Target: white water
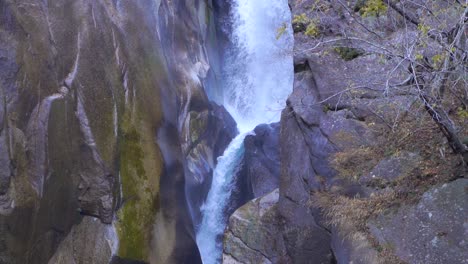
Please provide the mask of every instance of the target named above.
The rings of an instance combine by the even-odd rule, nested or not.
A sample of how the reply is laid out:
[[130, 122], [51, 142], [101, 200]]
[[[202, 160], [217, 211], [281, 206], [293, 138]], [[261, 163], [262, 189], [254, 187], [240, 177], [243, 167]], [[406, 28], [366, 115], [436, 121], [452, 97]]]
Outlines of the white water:
[[[224, 211], [230, 199], [233, 185], [233, 177], [244, 153], [243, 140], [259, 124], [279, 121], [281, 111], [284, 107], [287, 97], [292, 90], [293, 76], [293, 65], [292, 52], [293, 42], [290, 13], [287, 0], [231, 0], [233, 4], [231, 14], [232, 25], [231, 40], [232, 44], [224, 54], [223, 69], [222, 98], [217, 102], [224, 105], [236, 121], [240, 134], [233, 140], [219, 159], [213, 174], [213, 182], [205, 203], [202, 207], [203, 218], [201, 224], [198, 228], [196, 239], [204, 264], [215, 264], [220, 262], [222, 253], [222, 242], [219, 238], [224, 231], [227, 220]], [[278, 29], [285, 27], [286, 31], [278, 38]]]
[[[225, 56], [224, 67], [223, 104], [236, 120], [241, 131], [250, 131], [258, 124], [278, 121], [286, 99], [292, 89], [293, 73], [292, 51], [293, 43], [292, 30], [290, 26], [290, 12], [286, 0], [233, 0], [234, 4], [231, 16], [233, 20], [233, 31], [231, 37], [233, 44]], [[287, 31], [277, 40], [278, 29], [286, 25]]]

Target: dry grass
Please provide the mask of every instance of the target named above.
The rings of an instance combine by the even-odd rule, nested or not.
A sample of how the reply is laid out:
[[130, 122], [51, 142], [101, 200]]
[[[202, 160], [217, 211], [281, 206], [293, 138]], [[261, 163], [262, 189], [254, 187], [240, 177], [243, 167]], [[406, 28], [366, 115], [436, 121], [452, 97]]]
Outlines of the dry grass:
[[421, 161], [408, 177], [401, 177], [392, 182], [385, 183], [380, 190], [369, 197], [364, 198], [348, 197], [333, 191], [333, 188], [322, 192], [317, 192], [311, 195], [311, 206], [320, 208], [325, 216], [326, 224], [350, 231], [348, 235], [350, 239], [357, 239], [364, 234], [373, 247], [378, 251], [383, 263], [402, 263], [393, 253], [394, 249], [387, 245], [380, 245], [372, 236], [368, 230], [367, 225], [368, 220], [380, 215], [390, 208], [397, 208], [402, 205], [417, 203], [424, 192], [437, 185], [451, 181], [463, 175], [464, 168], [458, 155], [453, 154], [436, 124], [417, 104], [410, 111], [397, 119], [391, 129], [387, 127], [379, 131], [380, 135], [375, 145], [357, 148], [346, 149], [335, 154], [331, 159], [331, 165], [338, 171], [338, 176], [352, 182], [357, 182], [360, 177], [368, 173], [383, 159], [403, 151], [418, 153], [421, 157]]
[[351, 149], [346, 151], [338, 152], [334, 155], [331, 161], [331, 165], [335, 168], [340, 176], [344, 178], [350, 179], [356, 181], [365, 173], [370, 171], [378, 162], [378, 157], [374, 148], [368, 147], [362, 147]]
[[369, 198], [352, 198], [341, 195], [328, 192], [318, 192], [313, 195], [310, 202], [312, 206], [320, 208], [325, 216], [326, 225], [336, 227], [340, 230], [348, 230], [343, 235], [348, 239], [352, 241], [360, 241], [364, 240], [369, 242], [369, 246], [371, 246], [377, 251], [382, 264], [394, 264], [405, 263], [395, 256], [391, 247], [387, 245], [381, 245], [373, 238], [368, 230], [367, 225], [368, 220], [386, 211], [388, 207], [394, 205], [391, 201], [396, 201], [397, 194], [393, 191], [389, 191], [380, 195], [376, 195]]
[[358, 231], [366, 231], [367, 229], [366, 224], [368, 219], [384, 212], [388, 207], [396, 198], [396, 193], [393, 191], [389, 191], [379, 195], [374, 195], [369, 198], [353, 198], [329, 192], [318, 192], [313, 195], [310, 202], [312, 206], [322, 209], [326, 220], [326, 224], [332, 226], [346, 226], [351, 225]]
[[[421, 175], [438, 175], [453, 171], [456, 166], [453, 161], [459, 158], [453, 154], [446, 140], [435, 123], [431, 118], [418, 104], [414, 104], [412, 108], [397, 119], [393, 121], [391, 130], [388, 126], [381, 126], [378, 130], [378, 138], [374, 145], [370, 146], [364, 146], [357, 148], [346, 149], [333, 155], [330, 160], [330, 164], [336, 169], [339, 177], [356, 182], [362, 176], [370, 172], [379, 162], [385, 158], [401, 152], [406, 151], [417, 153], [423, 158], [423, 162], [419, 165]], [[461, 126], [460, 131], [467, 131], [468, 127]]]

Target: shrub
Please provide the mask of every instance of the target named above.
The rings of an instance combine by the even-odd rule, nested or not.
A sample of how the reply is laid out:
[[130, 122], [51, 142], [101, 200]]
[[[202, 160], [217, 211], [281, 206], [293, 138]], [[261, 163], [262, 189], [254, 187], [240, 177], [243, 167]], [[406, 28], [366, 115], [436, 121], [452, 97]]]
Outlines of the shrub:
[[311, 21], [307, 27], [305, 33], [306, 36], [313, 37], [317, 37], [320, 33], [319, 27], [318, 26], [316, 22], [317, 21]]
[[316, 37], [320, 34], [320, 30], [318, 25], [318, 21], [315, 19], [311, 19], [304, 13], [303, 13], [299, 15], [295, 15], [292, 22], [293, 24], [293, 28], [295, 33], [300, 32], [304, 32], [305, 35], [309, 37]]
[[374, 16], [378, 17], [379, 16], [383, 14], [387, 11], [387, 7], [382, 0], [367, 0], [364, 5], [359, 11], [361, 15], [365, 17]]

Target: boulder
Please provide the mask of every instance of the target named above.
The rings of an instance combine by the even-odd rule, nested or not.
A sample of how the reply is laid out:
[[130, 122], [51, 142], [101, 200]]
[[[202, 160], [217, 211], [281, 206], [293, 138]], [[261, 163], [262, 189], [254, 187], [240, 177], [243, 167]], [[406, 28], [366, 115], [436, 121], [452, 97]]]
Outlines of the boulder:
[[229, 223], [226, 229], [224, 238], [223, 263], [278, 263], [285, 257], [286, 253], [280, 218], [277, 211], [277, 206], [279, 195], [279, 190], [277, 189], [265, 196], [253, 200], [238, 209], [229, 219]]
[[429, 264], [448, 263], [467, 263], [468, 257], [468, 225], [467, 221], [468, 203], [468, 179], [463, 178], [434, 188], [424, 194], [418, 204], [404, 206], [381, 215], [368, 223], [369, 230], [378, 241], [381, 247], [390, 248], [396, 256], [409, 263], [425, 263]]
[[333, 260], [333, 255], [330, 249], [330, 238], [327, 231], [314, 223], [305, 223], [301, 226], [288, 224], [283, 218], [278, 210], [278, 203], [280, 195], [278, 188], [272, 192], [260, 198], [254, 199], [238, 209], [230, 218], [224, 237], [223, 263], [310, 263], [311, 258], [316, 263], [329, 263]]

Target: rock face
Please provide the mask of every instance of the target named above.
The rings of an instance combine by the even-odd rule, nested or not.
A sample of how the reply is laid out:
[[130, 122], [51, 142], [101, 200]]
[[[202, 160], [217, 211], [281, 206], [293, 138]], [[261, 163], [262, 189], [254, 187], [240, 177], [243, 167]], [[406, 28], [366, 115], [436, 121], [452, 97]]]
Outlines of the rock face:
[[194, 226], [198, 225], [202, 219], [200, 209], [206, 198], [211, 186], [213, 171], [217, 162], [216, 158], [222, 155], [224, 150], [237, 133], [236, 123], [224, 107], [211, 103], [212, 108], [201, 112], [193, 111], [187, 116], [186, 125], [188, 128], [186, 131], [187, 145], [183, 146], [185, 150], [187, 163], [185, 189], [188, 203]]
[[[214, 85], [215, 73], [210, 67], [216, 48], [215, 18], [211, 1], [168, 1], [164, 0], [122, 1], [91, 0], [15, 1], [0, 1], [0, 262], [13, 264], [20, 263], [107, 263], [114, 254], [113, 262], [196, 263], [200, 261], [194, 239], [193, 221], [197, 220], [193, 207], [202, 197], [196, 197], [197, 202], [187, 205], [186, 191], [204, 190], [210, 181], [210, 172], [215, 165], [216, 158], [236, 132], [232, 119], [223, 108], [211, 104], [204, 91], [205, 85]], [[111, 251], [102, 236], [114, 224], [117, 236], [107, 237], [113, 246]], [[90, 245], [78, 245], [81, 238], [93, 242], [101, 252], [94, 252]], [[69, 251], [73, 248], [83, 254], [76, 257]]]
[[280, 165], [279, 158], [279, 123], [263, 124], [256, 127], [251, 135], [247, 135], [244, 140], [244, 153], [240, 167], [235, 177], [236, 184], [232, 192], [232, 196], [229, 207], [227, 211], [229, 215], [248, 201], [257, 198], [261, 197], [271, 192], [279, 187], [279, 169]]
[[468, 263], [468, 225], [466, 216], [468, 209], [467, 198], [468, 200], [468, 179], [461, 179], [436, 187], [425, 193], [417, 205], [402, 207], [391, 213], [382, 215], [368, 224], [371, 232], [382, 245], [387, 245], [394, 249], [396, 255], [403, 260], [409, 263]]
[[260, 125], [254, 129], [255, 135], [250, 135], [245, 138], [244, 143], [245, 150], [242, 169], [246, 175], [240, 176], [245, 179], [246, 179], [247, 183], [248, 192], [252, 194], [256, 198], [261, 197], [271, 192], [279, 187], [279, 169], [280, 165], [279, 160], [279, 132], [280, 126], [278, 122], [273, 124], [266, 124]]
[[240, 207], [253, 199], [261, 197], [271, 192], [279, 187], [279, 172], [280, 168], [279, 153], [279, 123], [263, 124], [256, 127], [252, 134], [246, 136], [244, 140], [244, 153], [234, 180], [235, 184], [231, 192], [231, 197], [226, 209], [226, 215], [230, 215]]
[[70, 232], [60, 245], [53, 257], [50, 259], [49, 264], [73, 263], [108, 263], [109, 261], [116, 252], [118, 246], [116, 238], [117, 234], [115, 228], [109, 225], [103, 224], [99, 219], [87, 216], [82, 219], [81, 223], [73, 227]]
[[[329, 248], [330, 236], [327, 231], [319, 226], [313, 212], [309, 208], [310, 191], [320, 189], [319, 176], [332, 177], [334, 172], [327, 165], [327, 155], [332, 152], [334, 147], [322, 132], [319, 127], [322, 111], [320, 107], [304, 107], [302, 99], [308, 99], [311, 106], [318, 98], [314, 97], [312, 87], [306, 85], [302, 82], [304, 75], [310, 75], [310, 72], [301, 72], [296, 78], [294, 91], [288, 100], [288, 106], [283, 110], [281, 122], [280, 153], [281, 162], [280, 195], [278, 209], [281, 216], [287, 224], [286, 243], [287, 252], [292, 263], [307, 263], [313, 254], [317, 263], [329, 263], [332, 259], [331, 249]], [[315, 242], [314, 237], [321, 237], [318, 247], [309, 248]]]

